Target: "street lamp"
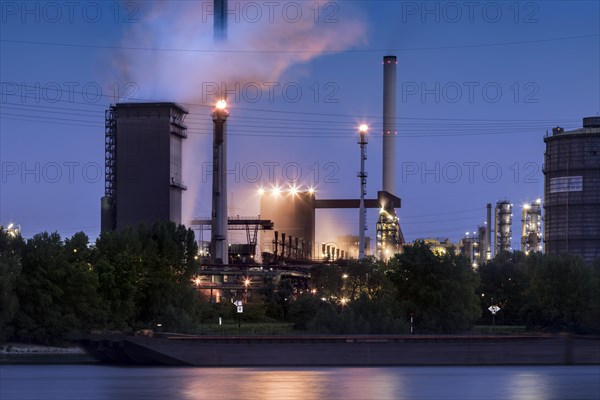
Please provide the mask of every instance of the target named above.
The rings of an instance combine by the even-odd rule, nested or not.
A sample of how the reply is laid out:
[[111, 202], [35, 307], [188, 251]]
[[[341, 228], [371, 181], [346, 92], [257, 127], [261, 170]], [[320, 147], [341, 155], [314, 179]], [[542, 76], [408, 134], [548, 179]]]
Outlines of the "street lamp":
[[249, 278], [247, 277], [245, 277], [243, 282], [244, 288], [244, 296], [245, 300], [244, 300], [247, 304], [248, 300], [248, 287], [250, 286], [251, 282]]

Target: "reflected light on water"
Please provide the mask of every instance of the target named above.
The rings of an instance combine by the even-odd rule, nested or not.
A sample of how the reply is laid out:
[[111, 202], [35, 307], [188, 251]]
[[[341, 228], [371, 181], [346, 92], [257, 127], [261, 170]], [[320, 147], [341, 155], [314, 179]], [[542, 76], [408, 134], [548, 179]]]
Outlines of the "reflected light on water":
[[[203, 370], [197, 370], [201, 375], [197, 379], [186, 379], [186, 384], [181, 393], [184, 398], [190, 400], [219, 399], [223, 392], [223, 381], [227, 382], [227, 393], [231, 394], [235, 393], [236, 399], [252, 399], [271, 400], [294, 399], [333, 399], [342, 398], [346, 400], [357, 399], [403, 399], [402, 390], [402, 379], [374, 368], [346, 368], [342, 369], [307, 370], [303, 369], [280, 370], [260, 369], [227, 369], [207, 371]], [[210, 382], [221, 382], [221, 385], [214, 385]], [[224, 380], [225, 376], [230, 378]]]
[[547, 399], [551, 397], [551, 393], [548, 392], [548, 388], [551, 387], [551, 383], [549, 382], [548, 378], [537, 373], [529, 372], [525, 373], [521, 373], [517, 374], [508, 382], [510, 386], [510, 399], [515, 400], [534, 400]]

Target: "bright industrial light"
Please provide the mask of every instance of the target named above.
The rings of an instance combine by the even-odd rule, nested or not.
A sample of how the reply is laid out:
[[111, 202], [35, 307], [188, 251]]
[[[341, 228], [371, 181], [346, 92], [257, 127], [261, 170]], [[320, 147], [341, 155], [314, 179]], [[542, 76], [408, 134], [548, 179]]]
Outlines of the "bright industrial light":
[[541, 204], [541, 200], [542, 202], [541, 198], [538, 198], [536, 201], [537, 204]]
[[244, 281], [244, 286], [248, 287], [250, 285], [250, 281], [247, 277]]
[[363, 133], [367, 133], [369, 128], [368, 125], [364, 124], [361, 124], [359, 127], [359, 132]]
[[343, 306], [347, 304], [349, 300], [350, 299], [345, 298], [341, 298], [340, 301], [341, 305], [343, 305]]
[[524, 204], [523, 207], [523, 209], [527, 210], [531, 208], [532, 207], [528, 204]]
[[258, 194], [262, 196], [265, 192], [265, 191], [263, 187], [259, 187], [258, 190]]
[[280, 196], [281, 192], [281, 189], [277, 186], [273, 188], [272, 192], [274, 196]]
[[309, 186], [308, 193], [312, 195], [313, 194], [315, 194], [316, 190], [315, 188], [311, 186], [310, 188]]
[[216, 104], [216, 108], [219, 110], [225, 110], [227, 107], [227, 102], [224, 100], [219, 100]]
[[348, 278], [348, 274], [345, 274], [345, 272], [342, 276], [343, 279], [347, 279]]
[[292, 196], [296, 196], [298, 193], [298, 188], [294, 185], [295, 186], [291, 186], [289, 192], [290, 192]]

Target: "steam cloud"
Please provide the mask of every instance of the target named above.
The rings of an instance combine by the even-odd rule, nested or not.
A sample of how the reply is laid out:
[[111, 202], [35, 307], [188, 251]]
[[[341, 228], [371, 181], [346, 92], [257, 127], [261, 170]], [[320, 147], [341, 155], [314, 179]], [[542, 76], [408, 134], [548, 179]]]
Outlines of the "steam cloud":
[[[252, 82], [275, 82], [293, 65], [307, 62], [328, 52], [342, 51], [365, 40], [366, 25], [358, 10], [347, 2], [327, 1], [290, 1], [268, 2], [278, 4], [271, 15], [265, 2], [254, 2], [262, 12], [261, 18], [255, 22], [250, 21], [258, 14], [248, 8], [246, 16], [242, 9], [249, 2], [230, 0], [228, 30], [228, 41], [216, 43], [213, 39], [212, 0], [206, 1], [162, 1], [142, 3], [143, 15], [125, 31], [121, 46], [125, 48], [141, 48], [145, 50], [122, 50], [115, 59], [121, 82], [135, 82], [139, 90], [137, 97], [145, 100], [174, 101], [186, 104], [202, 105], [202, 87], [205, 82], [223, 83], [227, 88]], [[183, 222], [187, 224], [193, 214], [201, 183], [198, 165], [210, 158], [210, 136], [191, 134], [185, 145], [183, 178], [189, 189], [184, 196]], [[286, 19], [282, 12], [288, 2], [293, 4]], [[301, 9], [301, 18], [296, 22], [291, 22], [298, 14], [291, 11]], [[210, 108], [200, 108], [201, 112], [209, 114]], [[321, 12], [317, 15], [314, 11], [316, 4]], [[190, 115], [197, 120], [204, 115]], [[330, 23], [324, 23], [325, 17], [330, 17]]]

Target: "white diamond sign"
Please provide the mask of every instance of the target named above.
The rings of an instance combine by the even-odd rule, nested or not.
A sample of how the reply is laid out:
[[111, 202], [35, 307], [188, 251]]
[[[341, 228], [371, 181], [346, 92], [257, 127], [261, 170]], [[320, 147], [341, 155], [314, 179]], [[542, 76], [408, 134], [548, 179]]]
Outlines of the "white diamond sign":
[[488, 310], [494, 315], [499, 311], [501, 310], [500, 307], [496, 306], [497, 305], [493, 305], [489, 307]]

